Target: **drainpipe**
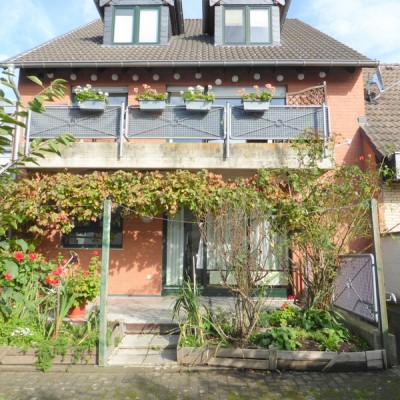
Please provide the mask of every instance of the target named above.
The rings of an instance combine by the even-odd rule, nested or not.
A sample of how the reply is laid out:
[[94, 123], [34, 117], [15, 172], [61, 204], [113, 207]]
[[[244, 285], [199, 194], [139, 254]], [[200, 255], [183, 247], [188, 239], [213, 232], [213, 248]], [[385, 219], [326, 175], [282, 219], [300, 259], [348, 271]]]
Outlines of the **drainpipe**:
[[[12, 161], [15, 161], [18, 157], [18, 152], [19, 144], [20, 140], [21, 128], [18, 124], [14, 132], [13, 144], [12, 157]], [[22, 99], [20, 93], [14, 80], [14, 65], [8, 65], [8, 70], [11, 75], [8, 75], [8, 80], [10, 84], [11, 84], [15, 95], [17, 99], [17, 102], [21, 103]], [[22, 117], [18, 116], [16, 117], [17, 121], [21, 122], [21, 118]], [[16, 110], [17, 112], [19, 107], [17, 104], [16, 106]]]

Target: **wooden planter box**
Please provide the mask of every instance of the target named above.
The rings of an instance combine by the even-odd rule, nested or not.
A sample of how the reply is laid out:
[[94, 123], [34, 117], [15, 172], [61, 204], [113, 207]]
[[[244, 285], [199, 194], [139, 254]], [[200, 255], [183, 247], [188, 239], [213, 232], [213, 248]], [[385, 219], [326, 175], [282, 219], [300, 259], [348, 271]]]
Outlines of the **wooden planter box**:
[[[36, 349], [31, 347], [27, 352], [24, 352], [19, 348], [11, 346], [0, 346], [0, 367], [2, 366], [33, 365], [37, 362]], [[98, 359], [98, 349], [96, 348], [91, 351], [86, 351], [82, 352], [81, 356], [76, 360], [73, 359], [73, 354], [69, 352], [63, 356], [61, 355], [57, 355], [52, 362], [53, 365], [60, 365], [67, 366], [72, 364], [79, 365], [90, 365], [92, 366], [97, 365]], [[121, 323], [115, 323], [108, 348], [108, 354], [110, 354], [115, 347], [115, 343], [116, 337], [123, 337], [123, 327]]]
[[[23, 352], [20, 348], [9, 346], [2, 346], [0, 349], [0, 366], [25, 365], [33, 365], [37, 362], [36, 349], [30, 348], [27, 352]], [[68, 365], [72, 364], [83, 365], [97, 365], [97, 349], [93, 349], [93, 352], [83, 352], [79, 359], [74, 361], [72, 353], [68, 353], [63, 356], [59, 355], [56, 356], [53, 361], [53, 365]]]
[[373, 370], [386, 368], [386, 355], [384, 350], [378, 350], [362, 352], [339, 353], [333, 352], [311, 351], [283, 351], [251, 349], [216, 348], [206, 347], [202, 348], [184, 347], [178, 347], [177, 354], [177, 360], [179, 364], [194, 366], [202, 365], [226, 367], [267, 370], [292, 370], [329, 372]]

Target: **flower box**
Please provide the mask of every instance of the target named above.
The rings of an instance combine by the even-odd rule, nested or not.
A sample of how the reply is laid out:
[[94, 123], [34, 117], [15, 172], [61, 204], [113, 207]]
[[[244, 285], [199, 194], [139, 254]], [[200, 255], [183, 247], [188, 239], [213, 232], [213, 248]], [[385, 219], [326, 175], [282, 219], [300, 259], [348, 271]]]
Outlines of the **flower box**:
[[213, 103], [212, 101], [198, 100], [190, 100], [192, 101], [187, 101], [185, 102], [186, 108], [187, 110], [202, 111], [207, 111], [211, 110], [211, 107]]
[[251, 111], [266, 111], [269, 109], [270, 103], [271, 102], [259, 101], [247, 100], [243, 100], [243, 104], [244, 110]]
[[139, 100], [139, 103], [140, 109], [145, 110], [161, 110], [165, 109], [166, 103], [166, 101], [162, 100]]
[[80, 102], [79, 105], [80, 109], [84, 110], [93, 111], [104, 111], [106, 107], [106, 101], [104, 100], [98, 100], [92, 99], [94, 100], [85, 100]]

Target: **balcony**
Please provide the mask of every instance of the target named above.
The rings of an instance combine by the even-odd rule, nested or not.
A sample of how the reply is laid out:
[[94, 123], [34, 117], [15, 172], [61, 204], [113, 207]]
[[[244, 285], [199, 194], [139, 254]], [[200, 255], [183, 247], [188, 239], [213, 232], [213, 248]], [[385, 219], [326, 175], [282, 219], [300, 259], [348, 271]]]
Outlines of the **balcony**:
[[[141, 110], [138, 106], [130, 106], [125, 109], [121, 106], [108, 106], [103, 113], [88, 112], [72, 106], [49, 106], [44, 114], [29, 114], [25, 140], [25, 152], [29, 152], [29, 143], [34, 138], [50, 138], [66, 132], [73, 134], [78, 139], [73, 147], [62, 151], [63, 158], [51, 156], [40, 162], [40, 168], [79, 168], [126, 169], [172, 169], [177, 168], [198, 169], [202, 168], [215, 169], [245, 169], [272, 168], [284, 166], [297, 167], [297, 158], [288, 141], [299, 139], [305, 131], [317, 132], [326, 142], [329, 137], [329, 110], [327, 106], [271, 106], [268, 111], [256, 112], [245, 112], [242, 106], [213, 106], [210, 112], [189, 111], [183, 106], [168, 106], [162, 111]], [[323, 167], [329, 168], [329, 160], [322, 160]]]

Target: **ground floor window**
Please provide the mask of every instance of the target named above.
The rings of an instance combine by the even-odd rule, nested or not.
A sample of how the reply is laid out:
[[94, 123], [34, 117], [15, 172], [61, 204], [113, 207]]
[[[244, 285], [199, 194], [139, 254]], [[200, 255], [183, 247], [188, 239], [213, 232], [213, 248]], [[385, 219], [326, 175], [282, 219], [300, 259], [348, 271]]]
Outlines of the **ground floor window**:
[[[101, 216], [95, 221], [81, 221], [76, 223], [71, 233], [62, 236], [62, 246], [65, 248], [101, 248], [102, 244], [102, 238], [103, 220]], [[123, 230], [123, 224], [122, 217], [117, 215], [112, 215], [111, 222], [111, 228], [110, 247], [119, 249], [122, 248]]]

